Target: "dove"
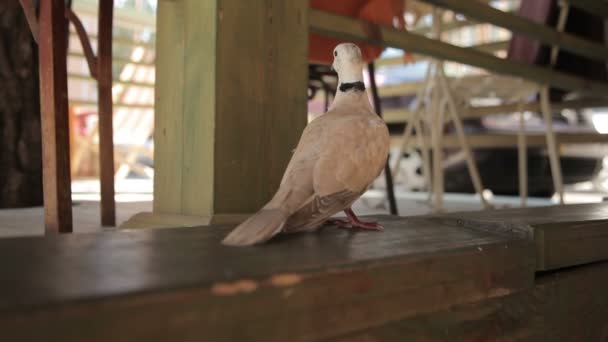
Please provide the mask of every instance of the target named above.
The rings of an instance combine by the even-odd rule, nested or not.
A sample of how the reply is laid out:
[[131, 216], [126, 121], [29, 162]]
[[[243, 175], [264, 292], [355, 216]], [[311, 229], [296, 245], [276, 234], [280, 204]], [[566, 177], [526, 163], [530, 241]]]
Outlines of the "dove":
[[[365, 222], [359, 219], [350, 207], [367, 189], [384, 168], [389, 152], [389, 133], [385, 122], [375, 113], [370, 104], [363, 81], [363, 73], [364, 61], [359, 47], [351, 43], [343, 43], [336, 46], [333, 51], [333, 68], [338, 74], [338, 88], [333, 101], [327, 112], [311, 121], [304, 130], [289, 162], [278, 189], [272, 199], [257, 212], [239, 225], [224, 238], [222, 244], [234, 246], [245, 246], [263, 243], [280, 233], [291, 233], [313, 231], [327, 224], [334, 224], [342, 228], [373, 230], [384, 229], [376, 222]], [[346, 214], [346, 219], [330, 219], [336, 214], [342, 211]]]

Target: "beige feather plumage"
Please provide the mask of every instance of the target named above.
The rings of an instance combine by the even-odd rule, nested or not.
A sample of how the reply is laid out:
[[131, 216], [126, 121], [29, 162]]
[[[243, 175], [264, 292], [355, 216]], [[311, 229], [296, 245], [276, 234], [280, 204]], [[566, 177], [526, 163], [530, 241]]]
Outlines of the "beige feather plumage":
[[[258, 212], [237, 227], [223, 240], [223, 244], [241, 246], [265, 242], [280, 232], [297, 232], [317, 229], [333, 215], [350, 207], [382, 171], [388, 155], [389, 147], [389, 137], [388, 130], [383, 120], [377, 116], [372, 109], [366, 92], [352, 89], [344, 91], [339, 90], [328, 112], [315, 119], [305, 128], [284, 175], [278, 190], [273, 198]], [[355, 44], [345, 43], [337, 46], [334, 50], [334, 68], [338, 73], [340, 85], [363, 81], [362, 71], [364, 65], [359, 48]]]

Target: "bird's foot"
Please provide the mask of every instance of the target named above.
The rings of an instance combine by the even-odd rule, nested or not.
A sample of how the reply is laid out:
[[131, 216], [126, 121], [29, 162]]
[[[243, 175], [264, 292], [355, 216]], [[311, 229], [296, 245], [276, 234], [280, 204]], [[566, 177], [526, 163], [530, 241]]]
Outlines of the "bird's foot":
[[347, 214], [347, 219], [331, 219], [326, 222], [326, 224], [333, 225], [337, 226], [339, 228], [356, 229], [377, 231], [381, 231], [385, 228], [377, 222], [363, 221], [358, 218], [350, 208], [345, 210], [346, 216]]

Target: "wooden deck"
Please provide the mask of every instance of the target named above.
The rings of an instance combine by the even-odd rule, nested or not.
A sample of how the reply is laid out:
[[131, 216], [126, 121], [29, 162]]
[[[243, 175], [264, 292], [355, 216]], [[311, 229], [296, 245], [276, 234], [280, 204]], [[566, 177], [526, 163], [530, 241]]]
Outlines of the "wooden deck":
[[0, 329], [7, 340], [115, 341], [124, 340], [253, 340], [274, 341], [336, 339], [345, 341], [426, 340], [494, 340], [499, 336], [512, 341], [556, 337], [590, 341], [606, 338], [608, 301], [603, 293], [608, 284], [608, 254], [604, 252], [608, 233], [608, 204], [592, 204], [561, 207], [524, 209], [402, 218], [381, 216], [386, 232], [350, 232], [329, 227], [319, 233], [284, 236], [266, 245], [247, 248], [224, 247], [219, 242], [232, 226], [140, 230], [0, 240]]

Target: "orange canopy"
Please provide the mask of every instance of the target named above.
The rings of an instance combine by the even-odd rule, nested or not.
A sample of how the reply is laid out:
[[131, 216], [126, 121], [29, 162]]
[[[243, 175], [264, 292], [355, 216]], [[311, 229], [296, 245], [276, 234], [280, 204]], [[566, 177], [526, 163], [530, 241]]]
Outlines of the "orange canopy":
[[[321, 10], [340, 15], [358, 18], [380, 25], [384, 25], [393, 26], [400, 29], [404, 29], [405, 25], [403, 15], [405, 9], [404, 0], [310, 0], [311, 8]], [[324, 64], [331, 64], [333, 61], [333, 50], [336, 45], [348, 41], [326, 37], [312, 32], [309, 37], [309, 61], [313, 63]], [[379, 57], [383, 50], [383, 48], [367, 44], [358, 44], [362, 52], [365, 61], [369, 62]]]

